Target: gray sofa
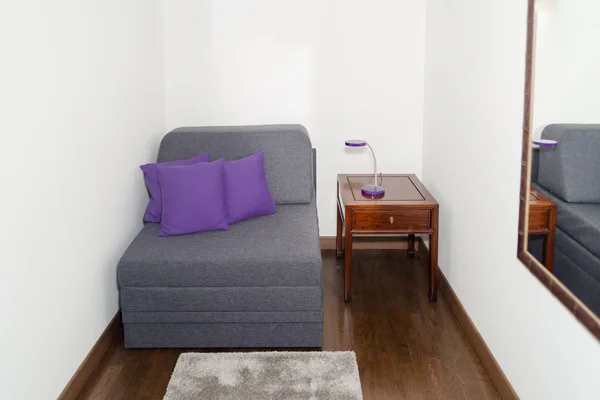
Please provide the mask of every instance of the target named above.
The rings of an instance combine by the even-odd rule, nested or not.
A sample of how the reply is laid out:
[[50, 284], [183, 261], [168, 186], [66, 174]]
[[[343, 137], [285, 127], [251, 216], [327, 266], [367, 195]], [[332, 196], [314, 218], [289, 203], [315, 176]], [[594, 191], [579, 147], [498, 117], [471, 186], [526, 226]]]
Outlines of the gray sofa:
[[[555, 140], [559, 143], [555, 149], [537, 149], [533, 152], [531, 185], [557, 204], [557, 228], [554, 255], [553, 273], [562, 282], [585, 304], [594, 312], [600, 316], [600, 125], [582, 124], [553, 124], [545, 127], [542, 133], [542, 138]], [[532, 236], [529, 243], [529, 250], [540, 261], [542, 253], [542, 241], [540, 237]]]
[[175, 129], [162, 138], [158, 155], [159, 162], [190, 158], [201, 152], [209, 151], [212, 159], [224, 158], [231, 161], [261, 150], [265, 153], [265, 170], [271, 194], [277, 205], [277, 213], [232, 224], [229, 231], [216, 231], [170, 237], [157, 237], [158, 224], [147, 223], [125, 252], [118, 265], [118, 281], [126, 347], [185, 347], [192, 348], [227, 347], [322, 347], [322, 266], [315, 194], [315, 157], [307, 131], [301, 124], [233, 127], [190, 127]]

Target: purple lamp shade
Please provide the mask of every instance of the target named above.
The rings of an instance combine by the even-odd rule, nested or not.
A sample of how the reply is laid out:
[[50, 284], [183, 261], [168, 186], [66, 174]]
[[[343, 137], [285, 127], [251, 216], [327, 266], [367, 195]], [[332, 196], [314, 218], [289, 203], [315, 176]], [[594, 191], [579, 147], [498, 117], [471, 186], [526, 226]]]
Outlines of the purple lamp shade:
[[348, 147], [368, 147], [373, 157], [374, 163], [374, 183], [371, 185], [366, 185], [361, 188], [361, 192], [364, 196], [374, 198], [380, 198], [384, 195], [385, 191], [383, 187], [377, 184], [377, 164], [375, 155], [373, 150], [366, 140], [346, 140], [344, 144]]
[[347, 140], [346, 142], [345, 140], [345, 145], [349, 147], [362, 147], [367, 146], [367, 142], [364, 140]]
[[541, 147], [551, 147], [549, 148], [555, 147], [558, 145], [557, 141], [548, 139], [534, 139], [532, 143]]

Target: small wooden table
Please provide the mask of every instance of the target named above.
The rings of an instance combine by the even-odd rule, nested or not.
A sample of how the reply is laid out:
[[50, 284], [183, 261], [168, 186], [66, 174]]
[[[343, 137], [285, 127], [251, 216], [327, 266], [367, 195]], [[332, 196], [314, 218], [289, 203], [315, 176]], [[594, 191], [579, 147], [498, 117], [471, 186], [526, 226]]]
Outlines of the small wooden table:
[[542, 263], [549, 272], [552, 272], [553, 266], [554, 247], [556, 231], [556, 223], [557, 205], [537, 190], [530, 189], [528, 224], [528, 234], [539, 235], [544, 235]]
[[[344, 297], [345, 301], [351, 301], [352, 242], [355, 235], [408, 235], [408, 252], [410, 256], [414, 256], [415, 248], [415, 234], [428, 234], [430, 250], [429, 271], [429, 301], [437, 301], [438, 249], [438, 229], [439, 207], [438, 203], [414, 174], [390, 175], [383, 175], [381, 184], [385, 189], [385, 194], [381, 198], [373, 199], [369, 197], [364, 197], [361, 193], [362, 186], [373, 182], [373, 175], [352, 175], [340, 174], [337, 178], [337, 202], [338, 206], [337, 221], [336, 249], [338, 258], [345, 257], [345, 290]], [[343, 230], [345, 234], [345, 244], [342, 239]]]

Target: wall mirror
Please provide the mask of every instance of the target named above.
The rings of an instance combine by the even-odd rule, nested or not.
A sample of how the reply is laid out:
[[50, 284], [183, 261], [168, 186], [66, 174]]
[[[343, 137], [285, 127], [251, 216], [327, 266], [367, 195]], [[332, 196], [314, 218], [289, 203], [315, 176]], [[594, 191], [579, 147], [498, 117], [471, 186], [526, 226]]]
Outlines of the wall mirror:
[[600, 34], [600, 0], [529, 0], [528, 30], [526, 63], [525, 98], [518, 256], [531, 271], [596, 337], [600, 339], [600, 96], [600, 78], [598, 74], [600, 62], [600, 46], [596, 45]]

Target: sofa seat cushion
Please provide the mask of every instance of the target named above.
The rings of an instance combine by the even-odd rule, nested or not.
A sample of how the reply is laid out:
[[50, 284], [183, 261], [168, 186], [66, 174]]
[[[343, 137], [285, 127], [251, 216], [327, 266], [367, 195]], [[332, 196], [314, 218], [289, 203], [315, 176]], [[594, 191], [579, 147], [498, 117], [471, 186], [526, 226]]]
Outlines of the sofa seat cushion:
[[538, 184], [532, 184], [533, 187], [541, 192], [557, 204], [557, 226], [568, 235], [597, 257], [600, 257], [600, 204], [592, 203], [567, 203]]
[[149, 223], [145, 225], [121, 258], [118, 268], [118, 280], [121, 288], [135, 287], [225, 287], [318, 286], [322, 285], [322, 266], [316, 208], [314, 201], [308, 204], [280, 205], [277, 213], [243, 221], [231, 226], [229, 231], [216, 231], [169, 237], [156, 237], [160, 225]]

